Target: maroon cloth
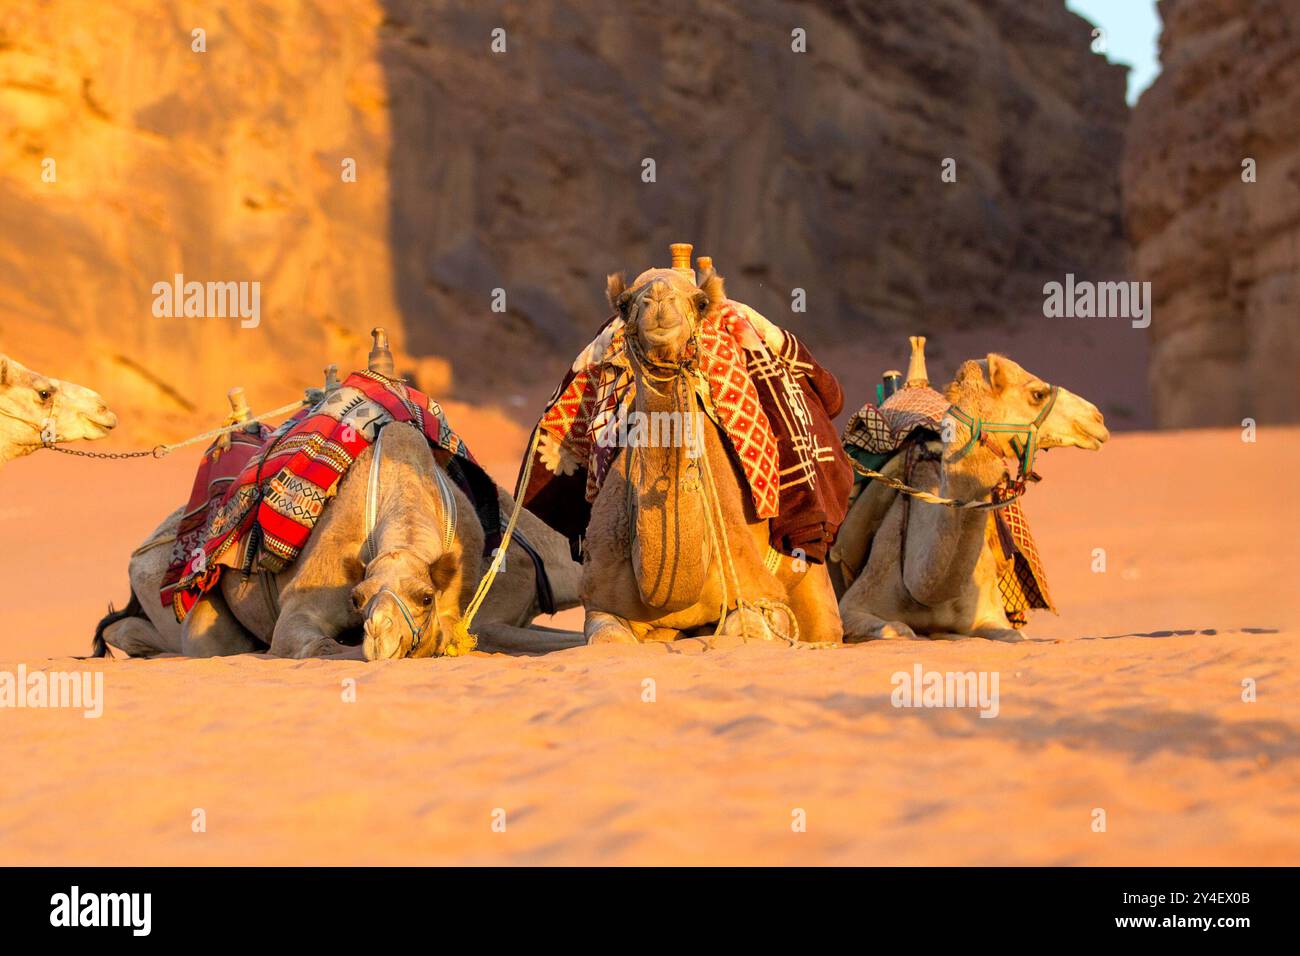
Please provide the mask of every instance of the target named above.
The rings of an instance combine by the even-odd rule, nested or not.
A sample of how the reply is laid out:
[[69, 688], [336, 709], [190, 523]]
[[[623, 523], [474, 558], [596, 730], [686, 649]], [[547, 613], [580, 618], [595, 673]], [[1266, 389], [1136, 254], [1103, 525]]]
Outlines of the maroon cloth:
[[[777, 440], [781, 459], [780, 512], [770, 523], [770, 541], [774, 549], [786, 555], [801, 551], [807, 561], [822, 564], [847, 513], [849, 495], [855, 475], [832, 419], [843, 410], [844, 394], [836, 377], [815, 360], [806, 346], [787, 331], [780, 355], [746, 349], [747, 366]], [[797, 386], [793, 397], [784, 385], [783, 378]]]

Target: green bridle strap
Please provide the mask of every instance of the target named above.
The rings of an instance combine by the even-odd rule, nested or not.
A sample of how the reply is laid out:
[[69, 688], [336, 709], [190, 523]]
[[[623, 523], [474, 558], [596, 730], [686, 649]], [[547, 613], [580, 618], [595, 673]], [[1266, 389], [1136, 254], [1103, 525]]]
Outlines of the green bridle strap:
[[986, 433], [1011, 433], [1024, 436], [1024, 442], [1018, 448], [1016, 440], [1012, 440], [1012, 448], [1017, 454], [1022, 479], [1031, 473], [1037, 450], [1037, 431], [1050, 413], [1057, 399], [1059, 388], [1053, 384], [1047, 400], [1037, 417], [1029, 424], [991, 423], [971, 416], [955, 405], [951, 405], [946, 413], [967, 427], [970, 432], [970, 439], [949, 460], [954, 462], [960, 460], [970, 452]]

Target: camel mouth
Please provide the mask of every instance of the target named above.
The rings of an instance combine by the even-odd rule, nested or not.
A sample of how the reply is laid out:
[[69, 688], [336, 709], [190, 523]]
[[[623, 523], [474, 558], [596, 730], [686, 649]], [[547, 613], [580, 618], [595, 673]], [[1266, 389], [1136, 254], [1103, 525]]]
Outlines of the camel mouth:
[[364, 655], [367, 661], [393, 660], [405, 657], [406, 653], [402, 640], [392, 640], [386, 635], [377, 635], [373, 628], [367, 625], [363, 629], [363, 638], [362, 643]]
[[1110, 437], [1109, 431], [1103, 426], [1096, 430], [1089, 429], [1076, 423], [1071, 433], [1065, 435], [1044, 437], [1039, 446], [1045, 450], [1055, 447], [1074, 447], [1089, 451], [1097, 451]]
[[670, 359], [675, 357], [680, 336], [680, 326], [660, 327], [653, 328], [641, 328], [640, 333], [640, 338], [648, 353], [652, 354], [656, 359]]
[[104, 437], [117, 427], [118, 421], [116, 414], [110, 411], [106, 411], [95, 415], [82, 414], [82, 417], [89, 427], [95, 433], [93, 437]]

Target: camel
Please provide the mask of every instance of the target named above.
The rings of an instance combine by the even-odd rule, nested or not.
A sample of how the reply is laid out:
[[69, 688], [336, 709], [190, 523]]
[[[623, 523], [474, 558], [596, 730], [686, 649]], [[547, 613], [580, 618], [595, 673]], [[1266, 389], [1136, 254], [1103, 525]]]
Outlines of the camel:
[[[840, 603], [845, 642], [886, 639], [981, 637], [1005, 642], [1025, 639], [1008, 619], [996, 584], [1003, 559], [990, 510], [958, 510], [916, 500], [906, 504], [903, 495], [873, 481], [852, 505], [835, 549], [846, 584]], [[1110, 437], [1101, 413], [1093, 404], [1064, 388], [1052, 386], [1004, 356], [990, 353], [985, 360], [964, 362], [943, 397], [972, 421], [1020, 424], [1033, 422], [1047, 409], [1037, 429], [1037, 446], [1042, 449], [1071, 446], [1096, 451]], [[945, 419], [943, 440], [930, 443], [909, 475], [912, 487], [961, 501], [989, 501], [994, 487], [1005, 477], [1016, 433], [985, 430], [983, 440], [972, 443], [969, 427], [954, 416]], [[882, 473], [898, 478], [901, 468], [901, 454]]]
[[0, 464], [32, 453], [46, 445], [78, 440], [95, 440], [105, 437], [117, 424], [117, 419], [98, 394], [82, 386], [41, 375], [0, 353]]
[[[608, 276], [608, 296], [623, 318], [635, 383], [633, 411], [647, 421], [683, 422], [682, 439], [659, 447], [640, 442], [620, 451], [592, 504], [582, 576], [582, 598], [586, 611], [584, 632], [590, 644], [669, 640], [714, 630], [743, 639], [754, 638], [837, 642], [842, 634], [833, 590], [825, 565], [803, 562], [770, 551], [768, 521], [757, 517], [745, 479], [725, 436], [702, 408], [684, 359], [704, 311], [725, 299], [724, 281], [709, 267], [698, 286], [687, 268], [651, 269], [627, 287], [621, 274]], [[773, 572], [764, 561], [775, 559]]]
[[[135, 657], [174, 654], [209, 656], [262, 651], [285, 657], [363, 657], [368, 660], [464, 653], [471, 648], [458, 633], [462, 615], [481, 576], [484, 535], [471, 502], [438, 465], [424, 437], [411, 424], [393, 423], [384, 428], [381, 441], [364, 451], [349, 470], [295, 562], [276, 576], [266, 571], [246, 578], [229, 569], [180, 624], [158, 597], [182, 511], [174, 511], [132, 556], [129, 570], [132, 592], [129, 606], [104, 618], [96, 632], [93, 652], [102, 657], [110, 644]], [[580, 634], [525, 627], [539, 611], [533, 564], [516, 540], [507, 551], [505, 566], [474, 624], [482, 647], [497, 650], [547, 651], [581, 643]], [[525, 511], [518, 528], [545, 561], [558, 610], [577, 605], [579, 571], [564, 539]], [[367, 543], [365, 514], [372, 459], [380, 453], [375, 527]], [[442, 546], [450, 512], [457, 514], [451, 548]], [[512, 499], [499, 489], [503, 514], [513, 507]]]

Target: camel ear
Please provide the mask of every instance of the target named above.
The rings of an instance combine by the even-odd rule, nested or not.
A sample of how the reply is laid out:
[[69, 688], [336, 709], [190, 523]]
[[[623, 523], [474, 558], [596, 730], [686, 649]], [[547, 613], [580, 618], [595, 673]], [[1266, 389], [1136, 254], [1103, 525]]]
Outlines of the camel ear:
[[380, 588], [377, 581], [364, 578], [352, 588], [350, 598], [352, 605], [358, 612], [362, 612]]
[[710, 268], [701, 279], [699, 285], [706, 295], [709, 306], [715, 306], [726, 300], [725, 286], [723, 278]]
[[988, 376], [990, 385], [994, 394], [1001, 394], [1011, 383], [1011, 371], [1007, 364], [1008, 360], [1002, 356], [995, 353], [988, 353], [987, 358]]
[[440, 556], [431, 563], [429, 570], [431, 581], [436, 592], [445, 592], [453, 581], [459, 569], [459, 561], [455, 553], [447, 552]]
[[610, 273], [607, 277], [607, 298], [611, 306], [617, 309], [621, 309], [621, 298], [626, 289], [626, 282], [624, 273], [618, 272], [616, 273]]
[[7, 358], [0, 358], [0, 386], [9, 386], [9, 362]]

